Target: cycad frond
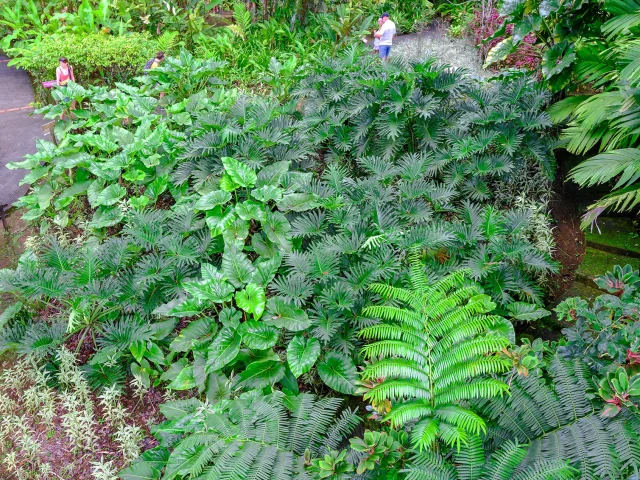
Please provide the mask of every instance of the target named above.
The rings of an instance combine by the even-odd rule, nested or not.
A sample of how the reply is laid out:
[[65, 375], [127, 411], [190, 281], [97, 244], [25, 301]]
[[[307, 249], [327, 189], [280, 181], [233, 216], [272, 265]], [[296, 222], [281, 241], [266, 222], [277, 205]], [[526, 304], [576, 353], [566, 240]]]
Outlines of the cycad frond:
[[[167, 458], [156, 457], [155, 470], [163, 470], [165, 479], [188, 478], [217, 479], [224, 478], [241, 478], [249, 480], [307, 478], [304, 463], [304, 456], [307, 449], [313, 457], [325, 455], [329, 450], [337, 448], [353, 431], [360, 421], [355, 412], [347, 409], [338, 414], [343, 400], [335, 398], [319, 399], [309, 394], [290, 396], [272, 394], [268, 396], [243, 398], [219, 403], [212, 407], [193, 399], [175, 402], [163, 406], [179, 414], [171, 414], [171, 420], [157, 427], [154, 432], [160, 439], [170, 431], [185, 436], [171, 445], [173, 450]], [[143, 456], [120, 474], [135, 477], [145, 470], [145, 461]]]
[[394, 402], [386, 418], [395, 426], [404, 426], [408, 420], [418, 420], [412, 431], [412, 444], [419, 449], [430, 449], [437, 438], [449, 445], [459, 447], [469, 436], [484, 430], [484, 422], [472, 412], [459, 406], [460, 402], [480, 398], [489, 398], [502, 395], [509, 387], [501, 381], [489, 376], [506, 370], [506, 364], [494, 354], [511, 343], [505, 337], [487, 335], [488, 330], [501, 318], [486, 314], [496, 306], [483, 295], [478, 295], [478, 287], [474, 285], [464, 286], [470, 271], [464, 270], [455, 272], [430, 285], [422, 265], [418, 263], [416, 255], [412, 253], [411, 276], [411, 289], [375, 283], [370, 289], [387, 299], [394, 301], [396, 305], [377, 305], [366, 308], [364, 314], [380, 317], [383, 322], [363, 329], [360, 336], [374, 341], [362, 349], [363, 356], [373, 361], [365, 367], [362, 375], [365, 380], [379, 382], [366, 391], [364, 398], [379, 402], [388, 398]]

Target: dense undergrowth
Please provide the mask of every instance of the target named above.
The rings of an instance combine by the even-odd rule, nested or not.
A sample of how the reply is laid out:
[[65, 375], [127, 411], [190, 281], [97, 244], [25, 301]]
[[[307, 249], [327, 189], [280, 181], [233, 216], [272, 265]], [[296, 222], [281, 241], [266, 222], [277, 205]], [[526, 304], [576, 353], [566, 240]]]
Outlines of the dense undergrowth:
[[[0, 353], [21, 360], [3, 373], [0, 392], [2, 471], [19, 478], [174, 479], [607, 479], [634, 478], [640, 465], [639, 368], [640, 276], [636, 267], [619, 267], [596, 280], [604, 293], [592, 303], [573, 297], [556, 306], [555, 314], [569, 325], [556, 343], [516, 338], [523, 325], [551, 315], [544, 307], [550, 275], [557, 270], [549, 209], [558, 135], [546, 110], [551, 100], [547, 86], [513, 70], [482, 81], [428, 58], [412, 63], [396, 58], [385, 64], [348, 40], [359, 35], [368, 9], [354, 4], [336, 6], [310, 21], [305, 28], [253, 21], [244, 6], [236, 6], [236, 22], [214, 37], [206, 20], [215, 2], [182, 12], [187, 38], [165, 35], [178, 54], [145, 75], [97, 85], [72, 83], [53, 92], [56, 102], [39, 110], [55, 124], [56, 142], [38, 141], [37, 152], [9, 167], [26, 169], [30, 192], [17, 202], [26, 220], [40, 226], [40, 235], [29, 240], [16, 268], [0, 270], [0, 291], [14, 300], [0, 316]], [[75, 22], [76, 34], [93, 32], [86, 7], [52, 31], [53, 17], [43, 24], [41, 44], [31, 31], [7, 41], [48, 45]], [[321, 28], [324, 33], [308, 58], [302, 51], [280, 58], [274, 47], [308, 44]], [[163, 417], [138, 418], [138, 406], [157, 401], [157, 392], [164, 392]], [[63, 472], [47, 444], [52, 436], [74, 457]], [[161, 13], [149, 6], [149, 24], [158, 28]], [[120, 36], [136, 23], [120, 14]], [[258, 77], [260, 86], [239, 88]], [[278, 18], [265, 2], [262, 13]], [[625, 183], [638, 180], [625, 172]]]

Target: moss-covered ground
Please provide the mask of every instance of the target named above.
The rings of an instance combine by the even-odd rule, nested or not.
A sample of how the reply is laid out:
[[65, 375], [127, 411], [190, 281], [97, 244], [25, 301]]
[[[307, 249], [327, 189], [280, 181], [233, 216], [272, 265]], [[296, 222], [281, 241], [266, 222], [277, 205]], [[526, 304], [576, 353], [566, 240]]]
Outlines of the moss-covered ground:
[[599, 231], [595, 228], [585, 233], [588, 241], [602, 245], [624, 249], [638, 253], [640, 253], [640, 236], [634, 227], [633, 222], [631, 218], [617, 218], [605, 217], [598, 220]]

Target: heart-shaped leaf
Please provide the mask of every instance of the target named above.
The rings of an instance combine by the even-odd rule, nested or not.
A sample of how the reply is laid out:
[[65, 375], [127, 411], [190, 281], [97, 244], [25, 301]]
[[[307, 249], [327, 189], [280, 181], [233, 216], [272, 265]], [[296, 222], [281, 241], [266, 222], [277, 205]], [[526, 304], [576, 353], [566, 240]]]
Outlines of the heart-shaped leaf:
[[243, 371], [237, 376], [237, 386], [242, 386], [249, 389], [256, 388], [263, 388], [267, 386], [272, 385], [280, 380], [285, 375], [285, 369], [284, 365], [277, 361], [262, 361], [252, 363]]
[[242, 337], [244, 344], [251, 349], [264, 350], [273, 347], [277, 342], [279, 335], [279, 330], [264, 323], [253, 320], [243, 323], [238, 330]]
[[306, 338], [301, 335], [297, 335], [290, 343], [287, 349], [287, 360], [292, 373], [296, 378], [307, 372], [312, 368], [319, 356], [321, 351], [321, 346], [319, 341], [314, 338]]
[[264, 311], [266, 302], [266, 295], [264, 289], [260, 286], [254, 283], [248, 283], [244, 290], [237, 292], [235, 296], [236, 303], [238, 307], [248, 313], [252, 314], [256, 320], [260, 319]]
[[222, 157], [221, 160], [225, 169], [225, 173], [229, 175], [235, 184], [245, 187], [250, 187], [256, 184], [257, 178], [256, 173], [244, 164], [230, 157]]
[[241, 339], [240, 335], [229, 328], [225, 327], [220, 332], [214, 341], [210, 345], [208, 349], [208, 356], [206, 366], [207, 373], [221, 369], [233, 361], [237, 355], [240, 349]]
[[198, 210], [207, 211], [205, 210], [210, 210], [219, 205], [222, 205], [226, 203], [231, 199], [231, 195], [228, 191], [218, 190], [216, 191], [210, 192], [204, 195], [196, 202], [195, 207]]
[[357, 370], [352, 360], [340, 353], [336, 352], [329, 352], [322, 361], [318, 363], [317, 368], [318, 374], [325, 384], [334, 390], [344, 394], [354, 394], [356, 390], [355, 382], [357, 378]]
[[271, 297], [268, 302], [268, 314], [263, 321], [269, 325], [279, 328], [285, 328], [290, 331], [300, 331], [306, 329], [311, 325], [311, 321], [305, 311], [301, 309], [291, 305], [282, 299], [277, 297]]

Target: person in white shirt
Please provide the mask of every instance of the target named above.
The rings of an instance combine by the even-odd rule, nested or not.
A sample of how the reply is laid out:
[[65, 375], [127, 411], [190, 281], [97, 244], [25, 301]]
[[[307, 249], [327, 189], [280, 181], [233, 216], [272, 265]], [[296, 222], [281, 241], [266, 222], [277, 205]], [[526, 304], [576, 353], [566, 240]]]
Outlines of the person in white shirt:
[[374, 35], [374, 37], [379, 39], [379, 57], [387, 62], [393, 41], [396, 35], [396, 26], [394, 22], [389, 19], [389, 13], [383, 13], [381, 17], [382, 19], [382, 27]]

